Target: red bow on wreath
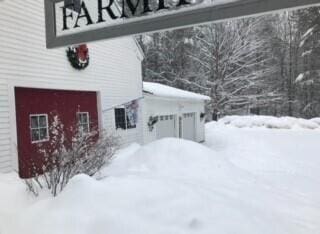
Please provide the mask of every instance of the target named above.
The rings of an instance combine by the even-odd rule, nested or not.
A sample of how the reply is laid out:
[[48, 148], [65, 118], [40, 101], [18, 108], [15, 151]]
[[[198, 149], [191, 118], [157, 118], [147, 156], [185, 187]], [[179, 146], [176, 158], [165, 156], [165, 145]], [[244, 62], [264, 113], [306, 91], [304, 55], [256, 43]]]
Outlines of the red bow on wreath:
[[83, 62], [87, 61], [87, 60], [89, 57], [89, 53], [88, 48], [86, 44], [81, 44], [83, 45], [79, 45], [76, 49], [77, 56], [80, 61]]
[[71, 65], [76, 69], [81, 70], [85, 69], [89, 64], [89, 52], [88, 48], [86, 44], [82, 44], [77, 46], [72, 46], [68, 47], [67, 51], [67, 56]]

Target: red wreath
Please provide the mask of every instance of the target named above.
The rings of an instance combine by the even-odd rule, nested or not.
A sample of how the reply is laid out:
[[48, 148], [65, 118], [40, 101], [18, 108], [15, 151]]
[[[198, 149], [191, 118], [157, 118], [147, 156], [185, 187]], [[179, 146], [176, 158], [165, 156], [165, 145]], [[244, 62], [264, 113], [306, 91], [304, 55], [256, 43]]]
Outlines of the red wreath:
[[88, 48], [86, 44], [82, 44], [77, 46], [72, 46], [68, 47], [67, 51], [67, 56], [71, 65], [76, 69], [81, 70], [85, 69], [89, 64], [89, 52]]

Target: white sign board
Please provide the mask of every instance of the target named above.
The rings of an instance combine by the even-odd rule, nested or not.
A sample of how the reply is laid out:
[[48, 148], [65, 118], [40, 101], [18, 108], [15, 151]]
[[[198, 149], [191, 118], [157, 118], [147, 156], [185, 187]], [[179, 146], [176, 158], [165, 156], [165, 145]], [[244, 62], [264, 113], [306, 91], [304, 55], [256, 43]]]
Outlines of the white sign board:
[[[225, 20], [240, 17], [249, 16], [286, 9], [306, 7], [320, 4], [320, 0], [203, 0], [107, 0], [81, 0], [76, 11], [70, 10], [74, 5], [68, 5], [64, 0], [45, 0], [46, 32], [47, 48], [52, 48], [74, 44], [78, 44], [92, 41], [119, 37], [163, 30], [190, 26], [210, 22]], [[68, 0], [67, 2], [73, 2], [78, 0]]]

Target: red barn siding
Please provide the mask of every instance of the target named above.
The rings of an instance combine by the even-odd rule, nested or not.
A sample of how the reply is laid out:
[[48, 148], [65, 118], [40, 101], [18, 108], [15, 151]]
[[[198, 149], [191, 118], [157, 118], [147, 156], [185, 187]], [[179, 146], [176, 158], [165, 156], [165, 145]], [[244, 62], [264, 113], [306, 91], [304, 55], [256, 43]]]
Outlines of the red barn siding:
[[[58, 115], [65, 127], [66, 138], [71, 138], [71, 131], [70, 126], [75, 126], [77, 119], [76, 112], [89, 112], [90, 129], [97, 129], [98, 125], [98, 119], [97, 96], [96, 92], [71, 91], [42, 89], [26, 88], [16, 88], [15, 90], [16, 109], [17, 131], [17, 142], [19, 162], [19, 174], [21, 178], [28, 178], [34, 175], [35, 170], [36, 171], [41, 174], [41, 169], [44, 162], [43, 154], [39, 153], [39, 144], [31, 144], [30, 117], [31, 114], [48, 114], [49, 127], [52, 123], [54, 115]], [[50, 140], [43, 143], [42, 147], [46, 147], [50, 144]]]

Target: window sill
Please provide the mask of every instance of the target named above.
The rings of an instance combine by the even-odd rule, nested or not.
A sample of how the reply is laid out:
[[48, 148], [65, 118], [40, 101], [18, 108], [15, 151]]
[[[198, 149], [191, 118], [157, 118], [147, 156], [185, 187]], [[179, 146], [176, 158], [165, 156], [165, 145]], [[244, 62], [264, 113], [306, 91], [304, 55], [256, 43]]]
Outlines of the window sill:
[[49, 138], [47, 139], [35, 141], [31, 141], [31, 144], [36, 144], [40, 143], [49, 142]]
[[125, 128], [127, 129], [121, 128], [116, 128], [116, 131], [128, 131], [137, 129], [137, 127], [133, 127], [135, 128]]

